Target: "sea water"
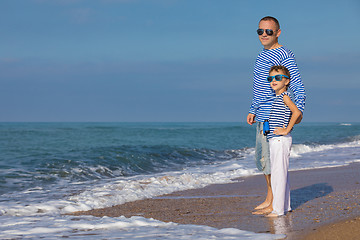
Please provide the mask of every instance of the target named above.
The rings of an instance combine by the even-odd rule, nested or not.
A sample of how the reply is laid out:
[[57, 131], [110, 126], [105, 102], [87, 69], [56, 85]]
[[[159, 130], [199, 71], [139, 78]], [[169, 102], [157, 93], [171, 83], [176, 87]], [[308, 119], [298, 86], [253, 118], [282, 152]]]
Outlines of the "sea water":
[[[283, 236], [267, 234], [258, 234], [231, 228], [219, 229], [203, 226], [168, 223], [136, 216], [128, 218], [122, 216], [117, 218], [85, 216], [71, 216], [63, 214], [81, 210], [89, 210], [157, 196], [181, 190], [199, 188], [216, 183], [227, 183], [237, 177], [260, 174], [255, 168], [254, 160], [255, 127], [242, 123], [0, 123], [0, 239], [34, 239], [38, 238], [55, 239], [63, 238], [78, 239], [229, 239], [275, 239]], [[292, 133], [293, 141], [290, 163], [290, 170], [339, 166], [360, 161], [360, 123], [304, 123], [296, 126]]]

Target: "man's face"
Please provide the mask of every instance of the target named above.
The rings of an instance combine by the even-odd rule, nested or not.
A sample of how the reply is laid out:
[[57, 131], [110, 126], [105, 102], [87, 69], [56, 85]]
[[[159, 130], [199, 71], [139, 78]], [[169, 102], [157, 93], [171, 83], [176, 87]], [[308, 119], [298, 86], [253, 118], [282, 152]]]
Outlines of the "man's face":
[[[261, 35], [259, 35], [259, 39], [261, 43], [264, 47], [266, 49], [271, 49], [276, 45], [278, 41], [278, 37], [280, 36], [281, 31], [279, 28], [278, 30], [274, 21], [268, 20], [270, 21], [261, 21], [259, 24], [259, 29], [264, 29], [264, 33]], [[270, 29], [273, 30], [273, 35], [270, 36], [266, 34], [266, 29]]]

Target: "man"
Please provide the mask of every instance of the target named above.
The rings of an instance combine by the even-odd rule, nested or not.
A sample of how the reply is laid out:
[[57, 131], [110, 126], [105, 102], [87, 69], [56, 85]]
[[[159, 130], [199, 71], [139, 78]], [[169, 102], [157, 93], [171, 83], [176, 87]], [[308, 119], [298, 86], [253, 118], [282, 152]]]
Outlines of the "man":
[[[279, 22], [276, 18], [268, 16], [261, 19], [259, 23], [259, 28], [257, 31], [259, 39], [264, 48], [258, 56], [256, 60], [254, 68], [253, 91], [253, 98], [247, 118], [247, 123], [251, 125], [257, 121], [256, 132], [255, 161], [258, 169], [264, 173], [267, 185], [267, 195], [265, 201], [256, 207], [254, 214], [266, 214], [272, 212], [272, 203], [271, 176], [269, 148], [269, 143], [262, 130], [264, 121], [269, 119], [271, 105], [274, 99], [275, 94], [266, 78], [268, 76], [270, 68], [275, 65], [281, 65], [289, 69], [291, 76], [289, 88], [294, 94], [295, 99], [295, 103], [299, 110], [303, 113], [305, 105], [305, 100], [306, 96], [304, 87], [295, 59], [295, 55], [289, 50], [278, 43], [278, 39], [281, 33]], [[302, 118], [302, 114], [297, 121], [298, 124]]]

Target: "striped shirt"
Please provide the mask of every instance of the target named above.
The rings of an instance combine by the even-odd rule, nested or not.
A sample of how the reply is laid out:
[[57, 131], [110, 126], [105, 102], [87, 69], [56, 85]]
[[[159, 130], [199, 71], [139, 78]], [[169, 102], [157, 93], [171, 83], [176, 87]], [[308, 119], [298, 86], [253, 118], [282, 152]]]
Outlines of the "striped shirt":
[[273, 102], [271, 109], [269, 120], [270, 132], [267, 136], [268, 139], [279, 136], [281, 135], [276, 135], [273, 133], [275, 129], [275, 127], [282, 127], [280, 128], [287, 127], [287, 126], [290, 120], [292, 113], [289, 107], [285, 105], [284, 101], [283, 100], [284, 95], [288, 95], [290, 98], [290, 93], [286, 91], [281, 94], [276, 96], [274, 101]]
[[261, 53], [257, 57], [254, 68], [253, 91], [253, 98], [249, 113], [256, 114], [256, 121], [262, 122], [267, 119], [269, 119], [271, 105], [275, 97], [275, 94], [266, 78], [269, 74], [269, 71], [272, 66], [279, 65], [285, 66], [289, 71], [291, 76], [289, 88], [294, 94], [295, 102], [296, 105], [301, 112], [304, 111], [306, 95], [304, 87], [295, 59], [295, 55], [289, 50], [284, 47], [273, 49], [263, 49]]

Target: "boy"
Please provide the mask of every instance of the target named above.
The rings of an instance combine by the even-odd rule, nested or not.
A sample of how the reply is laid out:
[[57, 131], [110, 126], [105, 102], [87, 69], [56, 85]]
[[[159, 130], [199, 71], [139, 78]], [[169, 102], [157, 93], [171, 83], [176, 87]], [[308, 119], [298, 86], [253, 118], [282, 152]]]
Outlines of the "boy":
[[277, 217], [285, 214], [286, 212], [291, 211], [290, 202], [290, 188], [288, 178], [288, 173], [290, 149], [292, 144], [292, 138], [290, 134], [293, 127], [302, 113], [290, 99], [290, 94], [287, 90], [290, 80], [290, 74], [288, 69], [283, 66], [272, 66], [269, 72], [269, 75], [267, 79], [270, 83], [271, 87], [276, 93], [276, 97], [272, 105], [269, 120], [270, 132], [267, 136], [270, 148], [271, 176], [271, 183], [273, 195], [272, 212], [266, 216], [269, 217]]

